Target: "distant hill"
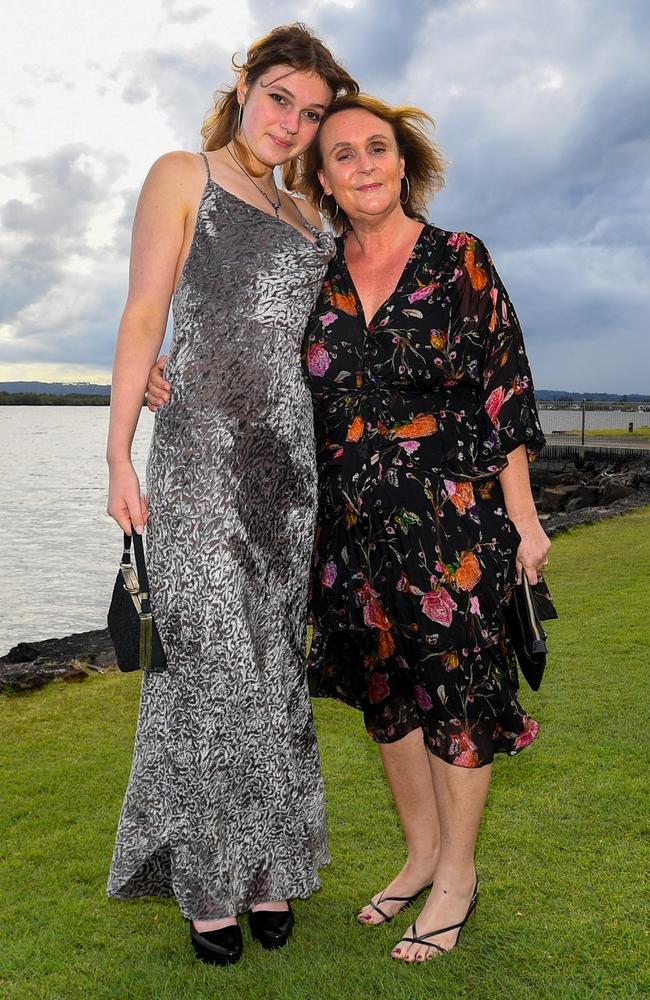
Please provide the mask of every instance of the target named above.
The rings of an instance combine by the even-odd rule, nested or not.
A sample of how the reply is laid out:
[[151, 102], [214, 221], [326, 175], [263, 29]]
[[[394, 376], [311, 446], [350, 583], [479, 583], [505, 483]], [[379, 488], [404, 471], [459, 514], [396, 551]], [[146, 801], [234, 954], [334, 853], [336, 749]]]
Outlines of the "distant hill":
[[[78, 382], [79, 383], [58, 383], [19, 381], [15, 382], [0, 382], [0, 392], [15, 394], [34, 393], [61, 396], [76, 394], [87, 396], [110, 396], [111, 389], [110, 385]], [[633, 403], [650, 402], [650, 394], [618, 394], [594, 392], [584, 392], [547, 389], [536, 389], [535, 393], [538, 400], [562, 400], [571, 401], [584, 399], [597, 402], [613, 402], [622, 401]]]
[[11, 393], [24, 393], [28, 392], [58, 395], [78, 394], [89, 395], [110, 395], [111, 385], [84, 383], [55, 383], [31, 381], [18, 381], [16, 382], [0, 382], [0, 391]]
[[583, 399], [600, 402], [615, 402], [619, 401], [634, 402], [645, 402], [650, 401], [650, 395], [636, 394], [616, 394], [596, 392], [585, 392], [567, 391], [547, 389], [535, 389], [535, 394], [538, 399], [543, 400], [579, 400]]

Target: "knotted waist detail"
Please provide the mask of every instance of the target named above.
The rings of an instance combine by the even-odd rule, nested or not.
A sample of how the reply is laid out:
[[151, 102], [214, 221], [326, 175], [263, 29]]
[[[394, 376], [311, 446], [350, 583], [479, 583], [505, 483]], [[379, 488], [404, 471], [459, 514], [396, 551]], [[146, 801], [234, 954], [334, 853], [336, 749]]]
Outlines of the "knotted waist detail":
[[421, 472], [443, 471], [453, 478], [476, 480], [494, 476], [506, 466], [507, 460], [498, 432], [486, 412], [477, 389], [471, 386], [462, 386], [426, 388], [378, 385], [365, 376], [357, 376], [355, 386], [327, 384], [327, 390], [314, 395], [315, 426], [321, 477], [342, 476], [343, 480], [358, 480], [360, 473], [386, 474], [389, 466], [397, 463]]

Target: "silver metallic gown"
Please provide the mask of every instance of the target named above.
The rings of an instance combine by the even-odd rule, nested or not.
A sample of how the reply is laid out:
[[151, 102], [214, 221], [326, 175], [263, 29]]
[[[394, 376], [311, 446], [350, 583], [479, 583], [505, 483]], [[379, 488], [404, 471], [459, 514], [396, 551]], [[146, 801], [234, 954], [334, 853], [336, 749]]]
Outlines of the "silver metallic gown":
[[328, 862], [323, 788], [304, 667], [307, 583], [316, 507], [316, 479], [311, 400], [300, 367], [300, 344], [334, 246], [332, 236], [318, 233], [316, 243], [227, 192], [209, 178], [200, 203], [194, 237], [173, 301], [174, 335], [166, 374], [172, 385], [172, 399], [157, 414], [146, 476], [151, 517], [146, 531], [153, 609], [170, 665], [166, 673], [144, 675], [133, 764], [119, 825], [108, 888], [112, 897], [174, 896], [186, 918], [215, 918], [244, 911], [257, 902], [308, 896], [319, 887], [318, 868]]

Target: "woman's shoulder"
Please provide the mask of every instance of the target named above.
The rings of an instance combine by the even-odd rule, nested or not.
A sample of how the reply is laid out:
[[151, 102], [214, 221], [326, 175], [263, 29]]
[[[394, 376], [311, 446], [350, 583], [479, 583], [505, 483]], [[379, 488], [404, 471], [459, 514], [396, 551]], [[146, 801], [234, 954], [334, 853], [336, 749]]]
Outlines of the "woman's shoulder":
[[144, 183], [142, 191], [155, 205], [164, 202], [166, 206], [174, 206], [180, 209], [189, 208], [195, 204], [205, 186], [207, 178], [206, 164], [200, 154], [180, 150], [176, 150], [161, 155], [151, 166]]
[[427, 222], [425, 228], [429, 230], [438, 243], [447, 247], [453, 252], [463, 251], [467, 248], [474, 249], [479, 249], [486, 252], [485, 244], [477, 235], [471, 232], [462, 230], [447, 230]]
[[454, 274], [454, 282], [458, 273], [470, 278], [473, 287], [476, 287], [472, 277], [475, 273], [483, 273], [487, 276], [494, 270], [494, 264], [489, 251], [482, 239], [472, 232], [464, 230], [444, 230], [437, 226], [427, 225], [431, 234], [429, 259], [434, 258], [441, 267], [444, 263], [445, 268]]
[[202, 154], [183, 150], [173, 150], [163, 154], [155, 160], [149, 171], [149, 175], [166, 179], [175, 177], [180, 179], [193, 177], [201, 173], [204, 177], [206, 173], [205, 161]]

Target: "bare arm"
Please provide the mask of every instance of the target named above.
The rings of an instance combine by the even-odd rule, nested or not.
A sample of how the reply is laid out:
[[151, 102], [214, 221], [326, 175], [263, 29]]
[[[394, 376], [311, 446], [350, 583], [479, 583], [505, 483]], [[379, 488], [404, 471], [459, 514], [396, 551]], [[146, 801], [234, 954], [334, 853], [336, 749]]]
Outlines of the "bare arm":
[[537, 582], [537, 576], [541, 571], [551, 544], [539, 521], [531, 490], [526, 447], [522, 444], [508, 454], [508, 465], [499, 475], [507, 512], [521, 538], [516, 558], [517, 578], [519, 582], [523, 569], [532, 585]]
[[107, 450], [110, 478], [108, 512], [129, 534], [132, 528], [140, 532], [146, 520], [146, 506], [140, 497], [140, 486], [131, 461], [131, 446], [140, 412], [149, 370], [161, 347], [185, 234], [186, 222], [193, 198], [197, 201], [197, 167], [191, 154], [173, 153], [163, 157], [153, 165], [140, 194], [133, 227], [128, 296], [119, 329], [113, 369], [111, 408]]

